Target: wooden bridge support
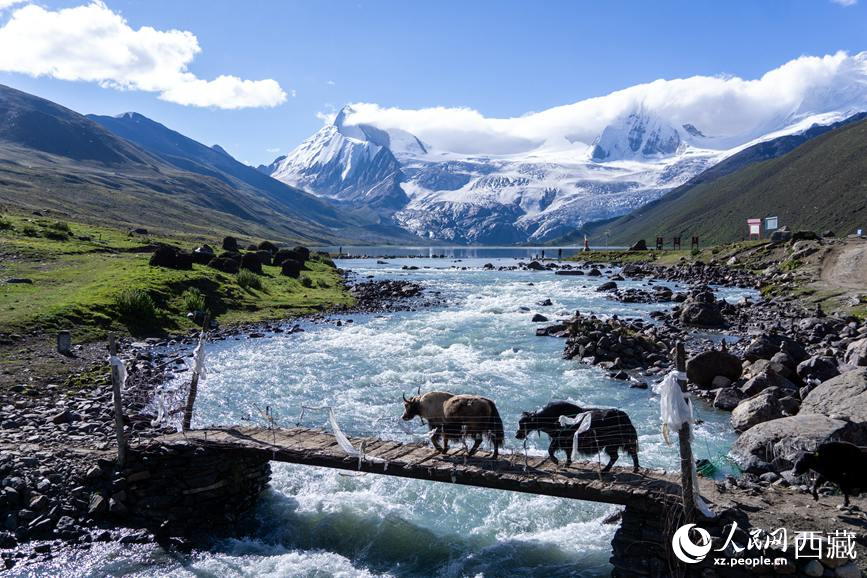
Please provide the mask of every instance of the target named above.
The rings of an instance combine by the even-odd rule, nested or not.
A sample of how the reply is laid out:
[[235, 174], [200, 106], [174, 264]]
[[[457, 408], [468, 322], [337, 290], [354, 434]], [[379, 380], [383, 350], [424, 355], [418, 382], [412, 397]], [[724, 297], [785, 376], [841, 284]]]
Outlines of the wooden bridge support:
[[612, 541], [612, 556], [610, 560], [613, 567], [612, 578], [671, 578], [677, 574], [672, 560], [670, 541], [673, 531], [671, 526], [679, 516], [678, 508], [671, 509], [671, 516], [659, 515], [650, 515], [646, 512], [627, 506], [621, 515], [621, 524]]

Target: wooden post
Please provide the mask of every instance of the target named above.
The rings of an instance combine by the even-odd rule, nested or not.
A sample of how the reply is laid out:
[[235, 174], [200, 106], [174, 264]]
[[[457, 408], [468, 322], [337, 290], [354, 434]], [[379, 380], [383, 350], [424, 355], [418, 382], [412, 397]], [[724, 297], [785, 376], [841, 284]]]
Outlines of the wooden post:
[[[195, 400], [197, 395], [197, 389], [199, 377], [198, 371], [194, 367], [187, 402], [184, 410], [184, 414], [182, 422], [182, 431], [187, 431], [190, 429]], [[209, 316], [206, 311], [203, 318], [202, 328], [199, 339], [199, 347], [203, 347], [205, 335], [209, 322]]]
[[67, 330], [62, 330], [57, 333], [57, 352], [62, 355], [68, 356], [71, 355], [72, 350], [71, 339], [71, 332]]
[[[691, 523], [695, 517], [695, 506], [692, 470], [695, 466], [690, 440], [691, 434], [691, 426], [688, 422], [683, 424], [679, 432], [679, 439], [682, 493], [683, 507], [685, 523]], [[681, 372], [686, 372], [686, 356], [685, 347], [682, 341], [678, 341], [676, 345], [676, 371]], [[687, 379], [679, 379], [678, 382], [682, 392], [687, 393]]]
[[[124, 467], [126, 460], [126, 441], [125, 437], [124, 426], [120, 372], [117, 366], [112, 364], [111, 367], [111, 374], [116, 433], [118, 452], [117, 462], [119, 467]], [[111, 356], [117, 356], [117, 346], [115, 334], [111, 331], [108, 336], [109, 342], [109, 350]]]

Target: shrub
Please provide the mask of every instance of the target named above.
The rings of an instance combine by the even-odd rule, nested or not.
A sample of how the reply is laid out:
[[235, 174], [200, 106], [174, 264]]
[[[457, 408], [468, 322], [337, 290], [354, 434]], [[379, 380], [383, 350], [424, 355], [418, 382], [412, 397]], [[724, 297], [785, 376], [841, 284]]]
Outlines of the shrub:
[[62, 231], [51, 229], [46, 229], [44, 232], [44, 237], [48, 239], [64, 241], [69, 238], [69, 234]]
[[799, 268], [803, 264], [800, 260], [796, 259], [791, 259], [791, 258], [781, 263], [780, 268], [783, 271], [790, 272], [795, 270]]
[[9, 230], [13, 229], [13, 226], [11, 222], [7, 220], [2, 217], [0, 217], [0, 230]]
[[60, 221], [56, 221], [51, 223], [46, 226], [47, 229], [60, 232], [67, 234], [71, 234], [71, 230], [68, 223]]
[[313, 286], [313, 282], [311, 278], [305, 275], [306, 276], [301, 276], [300, 280], [303, 287], [308, 288], [312, 288]]
[[22, 229], [22, 235], [29, 237], [38, 237], [39, 233], [37, 229], [31, 225], [25, 225]]
[[692, 256], [696, 256], [700, 254], [700, 250], [696, 248], [692, 248], [691, 250], [691, 254]]
[[201, 311], [204, 312], [206, 307], [206, 299], [204, 294], [196, 288], [192, 287], [182, 293], [181, 298], [184, 311], [189, 312]]
[[237, 275], [237, 282], [240, 287], [247, 289], [262, 289], [262, 284], [261, 279], [253, 272], [247, 269], [241, 269]]
[[330, 286], [327, 280], [325, 279], [319, 279], [317, 282], [317, 286], [321, 288], [327, 288]]
[[154, 318], [156, 313], [156, 307], [152, 299], [148, 293], [139, 289], [123, 289], [115, 298], [115, 306], [120, 316], [126, 320], [148, 321]]

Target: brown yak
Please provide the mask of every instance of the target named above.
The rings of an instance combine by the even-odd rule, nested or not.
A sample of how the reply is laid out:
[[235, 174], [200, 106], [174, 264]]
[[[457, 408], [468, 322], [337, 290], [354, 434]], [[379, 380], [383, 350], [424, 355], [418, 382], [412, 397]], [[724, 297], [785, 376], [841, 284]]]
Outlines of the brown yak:
[[495, 460], [498, 456], [498, 450], [504, 443], [504, 435], [503, 424], [494, 402], [484, 397], [469, 395], [457, 395], [448, 399], [443, 406], [443, 414], [445, 421], [443, 429], [443, 453], [447, 452], [449, 437], [460, 439], [465, 436], [474, 438], [474, 443], [468, 454], [473, 456], [478, 449], [485, 435], [491, 438], [493, 445], [493, 456]]
[[403, 394], [404, 409], [403, 420], [408, 421], [419, 415], [427, 424], [431, 433], [430, 438], [432, 443], [437, 450], [444, 453], [445, 449], [436, 441], [443, 436], [443, 428], [445, 421], [443, 409], [444, 403], [455, 395], [451, 393], [435, 391], [408, 398]]

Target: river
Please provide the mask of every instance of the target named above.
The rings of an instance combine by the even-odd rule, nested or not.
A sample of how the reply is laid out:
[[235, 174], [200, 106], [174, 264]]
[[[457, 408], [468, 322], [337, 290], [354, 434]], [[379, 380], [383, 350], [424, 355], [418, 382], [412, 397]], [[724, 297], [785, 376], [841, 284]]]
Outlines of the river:
[[[508, 450], [523, 451], [513, 435], [520, 411], [536, 409], [553, 399], [573, 399], [587, 406], [614, 406], [628, 411], [638, 431], [641, 465], [675, 469], [678, 462], [677, 446], [666, 446], [660, 433], [657, 396], [608, 378], [603, 370], [562, 359], [563, 340], [536, 336], [531, 316], [539, 311], [553, 320], [576, 311], [644, 317], [658, 305], [620, 304], [593, 290], [604, 278], [557, 276], [550, 272], [483, 270], [482, 265], [491, 259], [429, 259], [389, 260], [354, 259], [337, 263], [363, 277], [420, 280], [429, 292], [440, 291], [449, 306], [381, 315], [334, 316], [342, 323], [304, 323], [305, 332], [217, 342], [208, 346], [208, 377], [200, 386], [194, 425], [263, 422], [261, 415], [267, 405], [278, 426], [292, 426], [298, 421], [302, 406], [332, 406], [345, 433], [418, 440], [423, 428], [415, 422], [410, 433], [400, 426], [401, 393], [438, 389], [486, 395], [497, 402], [506, 427]], [[242, 538], [223, 540], [210, 549], [181, 555], [153, 546], [95, 545], [91, 551], [59, 558], [50, 565], [50, 574], [165, 576], [587, 576], [609, 576], [610, 541], [617, 527], [602, 521], [618, 509], [607, 505], [371, 475], [355, 475], [311, 467], [273, 464], [273, 478]], [[734, 438], [726, 414], [699, 404], [694, 453], [720, 463]], [[323, 412], [307, 411], [304, 425], [325, 425]], [[529, 451], [540, 455], [548, 440], [532, 437]], [[721, 296], [737, 301], [746, 292], [722, 289]], [[501, 259], [493, 264], [515, 264], [514, 259]], [[623, 281], [621, 287], [640, 286], [639, 282]], [[419, 270], [403, 270], [405, 264], [420, 266]], [[628, 465], [628, 456], [621, 456], [619, 465]], [[536, 305], [549, 298], [554, 306]]]

